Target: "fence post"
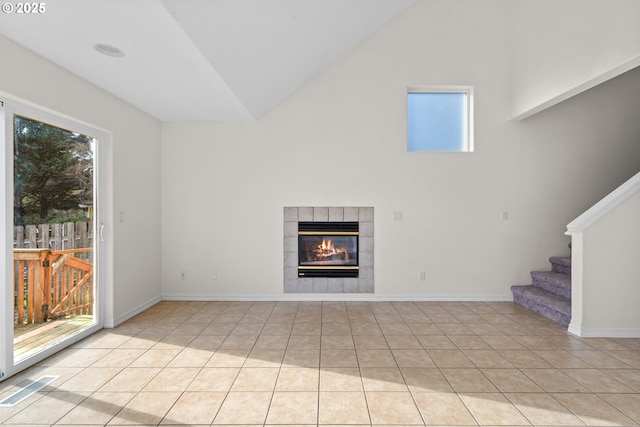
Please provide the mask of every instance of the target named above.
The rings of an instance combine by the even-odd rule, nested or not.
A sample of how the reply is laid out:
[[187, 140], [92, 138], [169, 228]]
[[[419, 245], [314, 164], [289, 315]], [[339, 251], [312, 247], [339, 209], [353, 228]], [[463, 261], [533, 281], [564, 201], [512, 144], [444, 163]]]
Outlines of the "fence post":
[[42, 309], [43, 311], [44, 321], [48, 321], [47, 320], [49, 313], [52, 308], [52, 289], [53, 285], [52, 278], [53, 273], [52, 258], [52, 254], [51, 250], [47, 250], [46, 259], [43, 263], [44, 277], [43, 295], [44, 297]]
[[39, 252], [38, 264], [36, 267], [33, 291], [34, 292], [33, 299], [34, 306], [33, 309], [34, 313], [33, 320], [34, 323], [43, 323], [45, 320], [45, 311], [43, 311], [43, 304], [47, 301], [46, 297], [47, 287], [47, 276], [45, 272], [48, 269], [50, 273], [50, 258], [51, 250], [43, 250]]

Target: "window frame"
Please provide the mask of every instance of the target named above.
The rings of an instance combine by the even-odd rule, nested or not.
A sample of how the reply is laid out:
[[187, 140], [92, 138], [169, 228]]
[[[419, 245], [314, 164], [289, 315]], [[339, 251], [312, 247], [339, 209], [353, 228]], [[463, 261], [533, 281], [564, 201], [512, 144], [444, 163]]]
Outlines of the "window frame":
[[[463, 153], [469, 153], [474, 152], [474, 97], [474, 90], [473, 86], [454, 85], [444, 86], [411, 86], [407, 87], [405, 103], [406, 107], [406, 121], [407, 129], [406, 137], [407, 151], [411, 153], [416, 152], [425, 152], [436, 153], [440, 152]], [[410, 132], [409, 125], [409, 95], [414, 94], [428, 94], [430, 93], [441, 93], [464, 94], [466, 95], [465, 123], [466, 131], [463, 132], [465, 140], [463, 149], [459, 150], [445, 150], [429, 149], [409, 150], [409, 136]]]

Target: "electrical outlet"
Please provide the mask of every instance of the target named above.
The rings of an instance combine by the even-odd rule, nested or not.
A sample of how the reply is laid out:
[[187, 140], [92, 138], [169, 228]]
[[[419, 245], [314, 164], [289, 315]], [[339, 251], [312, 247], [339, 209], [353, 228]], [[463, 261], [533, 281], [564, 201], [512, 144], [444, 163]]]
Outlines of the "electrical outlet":
[[212, 280], [216, 280], [218, 279], [218, 275], [217, 271], [213, 271], [212, 276], [211, 275]]
[[187, 278], [187, 272], [184, 270], [183, 269], [180, 273], [180, 279], [182, 280], [186, 280]]
[[426, 272], [420, 272], [420, 275], [419, 276], [421, 281], [425, 281], [426, 279]]

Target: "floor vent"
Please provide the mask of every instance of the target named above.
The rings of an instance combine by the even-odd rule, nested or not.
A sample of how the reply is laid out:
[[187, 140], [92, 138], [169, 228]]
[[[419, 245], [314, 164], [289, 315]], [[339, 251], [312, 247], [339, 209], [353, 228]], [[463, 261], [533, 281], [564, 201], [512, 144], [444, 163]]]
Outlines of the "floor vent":
[[0, 407], [10, 407], [14, 406], [18, 404], [35, 393], [39, 391], [51, 383], [60, 376], [43, 376], [37, 380], [32, 382], [18, 391], [7, 397], [0, 402]]

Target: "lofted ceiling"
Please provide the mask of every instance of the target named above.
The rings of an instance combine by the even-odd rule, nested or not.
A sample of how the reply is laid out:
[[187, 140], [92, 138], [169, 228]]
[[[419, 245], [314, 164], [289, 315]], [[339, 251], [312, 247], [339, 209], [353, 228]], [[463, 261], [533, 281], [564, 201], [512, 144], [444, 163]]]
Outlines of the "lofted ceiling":
[[[36, 14], [0, 13], [0, 34], [12, 40], [133, 105], [161, 121], [253, 121], [265, 115], [317, 74], [342, 57], [415, 2], [411, 0], [59, 0], [46, 3], [45, 13]], [[95, 44], [104, 44], [118, 48], [125, 54], [121, 57], [105, 56], [94, 49]]]

